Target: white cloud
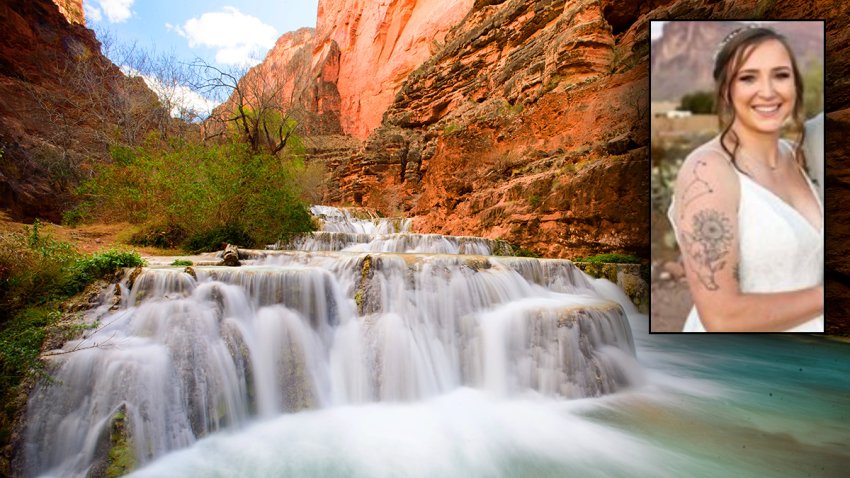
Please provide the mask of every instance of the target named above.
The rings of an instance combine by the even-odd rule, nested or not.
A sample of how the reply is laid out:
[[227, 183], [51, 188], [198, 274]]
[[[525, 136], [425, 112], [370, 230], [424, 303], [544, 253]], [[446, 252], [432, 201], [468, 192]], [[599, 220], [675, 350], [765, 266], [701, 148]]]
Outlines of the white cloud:
[[[174, 117], [185, 117], [186, 113], [190, 113], [194, 116], [205, 118], [209, 116], [214, 108], [221, 103], [207, 98], [184, 85], [173, 85], [167, 91], [171, 93], [172, 104], [171, 115]], [[146, 83], [151, 84], [149, 79], [145, 77]]]
[[98, 3], [101, 9], [110, 23], [120, 23], [129, 19], [133, 14], [131, 8], [135, 0], [98, 0]]
[[220, 104], [220, 102], [212, 100], [184, 85], [176, 83], [165, 83], [154, 76], [143, 74], [136, 70], [125, 65], [121, 69], [127, 76], [138, 76], [142, 78], [150, 89], [159, 97], [163, 104], [170, 105], [171, 109], [170, 113], [172, 117], [183, 117], [189, 119], [193, 117], [207, 118], [214, 108]]
[[216, 49], [216, 62], [227, 65], [250, 66], [260, 63], [262, 54], [274, 45], [278, 37], [278, 33], [276, 29], [253, 16], [244, 14], [234, 7], [223, 7], [221, 11], [204, 13], [200, 17], [188, 19], [182, 27], [166, 24], [166, 28], [174, 31], [187, 39], [191, 48], [201, 46]]
[[84, 10], [84, 14], [87, 22], [92, 22], [97, 23], [102, 20], [102, 13], [100, 9], [88, 2], [83, 4]]

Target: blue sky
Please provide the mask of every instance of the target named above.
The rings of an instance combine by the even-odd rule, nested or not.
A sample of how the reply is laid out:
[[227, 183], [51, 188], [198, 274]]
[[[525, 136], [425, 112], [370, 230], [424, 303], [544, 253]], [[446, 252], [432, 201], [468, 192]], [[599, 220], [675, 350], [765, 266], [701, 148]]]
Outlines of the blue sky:
[[318, 0], [248, 0], [244, 1], [198, 0], [84, 0], [87, 26], [99, 33], [106, 31], [117, 41], [124, 44], [136, 44], [149, 50], [154, 49], [158, 52], [173, 52], [178, 58], [190, 61], [197, 56], [222, 66], [250, 66], [261, 60], [280, 35], [304, 26], [315, 27]]

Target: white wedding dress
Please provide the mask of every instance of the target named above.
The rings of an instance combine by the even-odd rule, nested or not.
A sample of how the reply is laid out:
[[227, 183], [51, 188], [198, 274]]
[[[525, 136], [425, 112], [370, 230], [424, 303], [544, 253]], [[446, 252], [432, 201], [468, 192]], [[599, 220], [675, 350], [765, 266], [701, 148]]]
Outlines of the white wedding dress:
[[[767, 293], [792, 291], [819, 285], [823, 283], [824, 260], [823, 205], [817, 192], [808, 177], [800, 169], [821, 211], [821, 229], [817, 229], [792, 206], [735, 168], [740, 182], [740, 200], [738, 208], [739, 252], [739, 277], [741, 293]], [[824, 321], [822, 315], [786, 331], [791, 332], [824, 332]], [[694, 306], [690, 312], [682, 332], [706, 332]], [[728, 157], [716, 138], [703, 147]], [[674, 205], [672, 203], [667, 213], [678, 239], [678, 232], [673, 216]], [[785, 148], [791, 148], [791, 144], [781, 141]]]

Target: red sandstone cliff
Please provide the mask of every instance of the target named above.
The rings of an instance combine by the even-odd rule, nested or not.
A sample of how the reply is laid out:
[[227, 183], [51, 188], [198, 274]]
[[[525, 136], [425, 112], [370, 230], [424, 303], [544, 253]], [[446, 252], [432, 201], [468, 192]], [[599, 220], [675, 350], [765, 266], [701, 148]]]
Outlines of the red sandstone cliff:
[[[303, 28], [293, 32], [287, 33], [280, 37], [273, 48], [268, 52], [263, 62], [249, 69], [238, 82], [244, 96], [242, 103], [255, 109], [262, 104], [280, 106], [300, 122], [301, 134], [314, 135], [341, 134], [340, 113], [340, 99], [337, 87], [339, 73], [340, 51], [333, 42], [322, 48], [316, 48], [315, 29]], [[219, 108], [228, 111], [233, 110], [238, 99], [236, 92]]]
[[70, 23], [75, 24], [85, 25], [85, 18], [83, 6], [83, 0], [53, 0], [53, 2], [58, 8], [60, 12]]
[[322, 52], [334, 46], [340, 50], [338, 87], [340, 98], [340, 118], [343, 131], [352, 136], [363, 139], [381, 123], [382, 116], [408, 75], [442, 45], [449, 29], [461, 21], [472, 5], [473, 0], [386, 0], [378, 2], [363, 0], [323, 0], [319, 2], [316, 52]]
[[[648, 256], [648, 167], [647, 156], [649, 19], [827, 18], [827, 48], [835, 53], [847, 50], [847, 9], [828, 2], [696, 0], [655, 0], [648, 2], [577, 0], [515, 1], [485, 0], [452, 3], [452, 8], [441, 8], [437, 1], [321, 1], [308, 74], [282, 74], [306, 79], [295, 91], [299, 104], [327, 120], [305, 124], [312, 133], [344, 132], [367, 140], [360, 150], [343, 140], [316, 142], [315, 159], [327, 162], [331, 171], [329, 201], [366, 204], [390, 213], [400, 211], [416, 216], [415, 227], [421, 231], [501, 237], [547, 255], [564, 257], [603, 252], [623, 252]], [[846, 108], [850, 98], [846, 84], [848, 63], [836, 54], [827, 57], [828, 110]], [[265, 62], [279, 65], [266, 71], [281, 72], [283, 53], [276, 48]], [[792, 42], [799, 40], [805, 32], [791, 32]], [[690, 68], [673, 62], [662, 67]], [[289, 71], [307, 71], [305, 65]]]
[[609, 24], [605, 3], [563, 0], [542, 2], [476, 1], [470, 14], [447, 36], [445, 45], [409, 77], [385, 115], [383, 125], [370, 138], [361, 157], [351, 163], [342, 178], [343, 200], [361, 199], [367, 204], [385, 208], [399, 207], [416, 216], [415, 227], [422, 231], [500, 237], [549, 256], [571, 257], [598, 252], [625, 252], [642, 254], [648, 245], [648, 181], [646, 157], [646, 61], [648, 57], [648, 29], [620, 18]]
[[283, 101], [292, 105], [307, 134], [329, 134], [344, 133], [363, 140], [380, 124], [382, 116], [410, 72], [427, 59], [442, 43], [448, 30], [462, 19], [472, 5], [472, 0], [395, 0], [378, 2], [361, 0], [320, 0], [316, 30], [304, 29], [284, 35], [269, 52], [263, 62], [249, 71], [248, 76], [264, 76], [280, 88]]
[[[397, 207], [416, 217], [415, 227], [421, 231], [501, 237], [550, 256], [573, 257], [590, 253], [625, 252], [648, 257], [648, 167], [647, 156], [649, 19], [654, 18], [752, 18], [754, 10], [767, 17], [790, 17], [809, 14], [828, 20], [827, 46], [836, 51], [847, 48], [846, 13], [828, 3], [776, 2], [769, 10], [758, 2], [663, 0], [629, 5], [606, 1], [559, 1], [531, 2], [478, 0], [461, 23], [454, 27], [434, 55], [409, 76], [360, 154], [336, 170], [335, 179], [342, 191], [336, 200], [365, 203], [389, 211]], [[846, 62], [833, 55], [826, 61], [827, 81], [836, 87], [833, 107], [846, 108], [846, 88], [840, 88], [846, 75], [831, 76], [831, 71], [846, 70]]]
[[129, 113], [143, 109], [160, 115], [158, 100], [140, 78], [128, 79], [100, 51], [100, 45], [93, 32], [82, 25], [82, 3], [78, 1], [60, 1], [72, 24], [50, 0], [6, 0], [0, 4], [0, 134], [0, 208], [18, 219], [28, 220], [38, 217], [58, 221], [68, 204], [71, 190], [79, 180], [87, 174], [92, 163], [106, 159], [110, 143], [139, 141], [152, 126], [148, 120]]

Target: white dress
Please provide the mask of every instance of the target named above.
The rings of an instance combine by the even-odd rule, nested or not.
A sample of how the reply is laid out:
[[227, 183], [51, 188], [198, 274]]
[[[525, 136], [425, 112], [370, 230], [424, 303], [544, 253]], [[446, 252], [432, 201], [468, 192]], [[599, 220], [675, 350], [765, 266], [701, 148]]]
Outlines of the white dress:
[[[823, 283], [824, 251], [823, 220], [820, 229], [815, 229], [810, 222], [788, 203], [735, 168], [740, 184], [740, 199], [738, 207], [739, 255], [739, 279], [741, 293], [764, 293], [787, 292], [816, 286]], [[824, 332], [824, 323], [822, 315], [786, 331], [791, 332]], [[690, 312], [682, 332], [706, 332], [694, 306]], [[800, 169], [817, 203], [823, 219], [823, 207], [818, 194], [808, 177]], [[710, 150], [719, 152], [728, 158], [716, 139], [704, 147]], [[673, 216], [674, 205], [671, 204], [668, 215], [678, 237], [678, 233]], [[787, 148], [791, 148], [790, 144], [780, 141]]]

